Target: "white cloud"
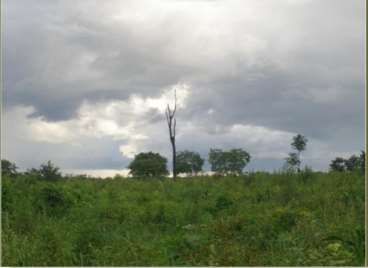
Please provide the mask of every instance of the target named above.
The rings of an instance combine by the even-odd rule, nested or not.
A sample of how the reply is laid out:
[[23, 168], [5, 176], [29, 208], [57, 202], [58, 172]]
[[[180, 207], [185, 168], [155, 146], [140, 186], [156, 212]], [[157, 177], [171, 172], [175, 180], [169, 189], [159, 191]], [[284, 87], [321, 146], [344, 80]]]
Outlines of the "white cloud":
[[119, 148], [120, 152], [125, 156], [131, 159], [133, 159], [135, 155], [139, 153], [139, 151], [137, 147], [134, 143], [134, 141], [131, 141], [130, 144], [122, 145]]
[[137, 95], [133, 95], [126, 101], [116, 101], [92, 103], [85, 101], [79, 109], [75, 118], [68, 120], [56, 122], [48, 121], [43, 116], [35, 117], [29, 117], [34, 111], [34, 107], [22, 107], [14, 110], [17, 116], [23, 116], [23, 120], [27, 120], [29, 138], [42, 142], [53, 143], [66, 143], [76, 141], [84, 136], [91, 136], [96, 137], [109, 136], [117, 140], [143, 140], [149, 137], [144, 133], [140, 133], [140, 123], [147, 121], [146, 117], [150, 114], [155, 113], [163, 114], [167, 104], [172, 102], [173, 97], [172, 92], [176, 88], [178, 100], [177, 104], [178, 108], [183, 108], [189, 95], [189, 86], [185, 84], [179, 84], [163, 91], [162, 95], [156, 98], [144, 98]]

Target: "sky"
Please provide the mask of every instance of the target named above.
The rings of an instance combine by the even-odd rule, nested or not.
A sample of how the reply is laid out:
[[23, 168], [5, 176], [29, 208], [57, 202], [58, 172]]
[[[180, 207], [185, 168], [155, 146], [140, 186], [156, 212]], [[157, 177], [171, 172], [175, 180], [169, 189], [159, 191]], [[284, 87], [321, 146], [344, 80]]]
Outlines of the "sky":
[[302, 153], [302, 162], [316, 170], [327, 170], [331, 160], [338, 156], [347, 157], [364, 149], [365, 77], [365, 1], [357, 0], [240, 0], [236, 1], [204, 0], [119, 1], [65, 0], [4, 0], [2, 6], [3, 107], [1, 117], [2, 158], [14, 161], [21, 170], [36, 167], [50, 159], [66, 173], [106, 174], [123, 173], [136, 153], [152, 151], [157, 152], [168, 158], [170, 166], [171, 147], [164, 112], [167, 103], [172, 104], [175, 90], [178, 98], [177, 121], [177, 150], [190, 150], [198, 152], [206, 160], [210, 148], [228, 149], [243, 148], [251, 154], [252, 159], [246, 169], [273, 171], [281, 168], [291, 148], [292, 137], [299, 133], [309, 138], [306, 151]]

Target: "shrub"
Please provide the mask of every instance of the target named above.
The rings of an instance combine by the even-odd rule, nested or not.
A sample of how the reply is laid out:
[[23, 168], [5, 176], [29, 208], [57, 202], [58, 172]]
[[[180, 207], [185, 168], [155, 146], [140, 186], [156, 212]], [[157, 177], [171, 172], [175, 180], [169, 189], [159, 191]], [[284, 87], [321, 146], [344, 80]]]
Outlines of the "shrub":
[[300, 175], [303, 182], [306, 183], [312, 180], [314, 176], [314, 172], [313, 171], [310, 167], [306, 166], [304, 166], [306, 167], [302, 170]]
[[53, 185], [48, 185], [46, 186], [40, 190], [39, 194], [39, 198], [37, 198], [37, 206], [39, 210], [46, 213], [47, 215], [52, 216], [60, 216], [64, 214], [71, 207], [72, 203], [72, 201], [66, 195], [62, 189], [60, 189]]
[[219, 210], [223, 210], [228, 208], [232, 206], [233, 205], [233, 201], [228, 198], [229, 197], [223, 196], [219, 196], [216, 201], [216, 209]]
[[33, 168], [27, 171], [26, 174], [27, 176], [31, 176], [38, 177], [42, 179], [49, 180], [56, 180], [62, 178], [61, 172], [59, 170], [61, 169], [57, 167], [50, 161], [48, 161], [48, 162], [41, 165], [39, 169], [37, 169]]
[[279, 208], [277, 209], [276, 209], [272, 216], [274, 220], [274, 227], [277, 229], [284, 231], [289, 231], [296, 225], [297, 221], [297, 213], [291, 210], [283, 208]]

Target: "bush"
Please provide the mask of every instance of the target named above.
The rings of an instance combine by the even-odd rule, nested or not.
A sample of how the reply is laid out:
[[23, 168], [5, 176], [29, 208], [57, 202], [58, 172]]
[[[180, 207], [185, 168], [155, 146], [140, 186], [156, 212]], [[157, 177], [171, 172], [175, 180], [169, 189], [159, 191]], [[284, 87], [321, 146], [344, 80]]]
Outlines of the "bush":
[[56, 180], [62, 178], [61, 172], [59, 170], [61, 169], [57, 167], [50, 161], [46, 162], [48, 163], [41, 164], [40, 168], [38, 169], [33, 168], [27, 171], [26, 174], [28, 176], [37, 177], [46, 180]]
[[45, 164], [42, 164], [39, 169], [40, 175], [42, 179], [54, 180], [62, 178], [61, 173], [59, 168], [54, 165], [51, 161], [49, 161]]
[[60, 189], [53, 185], [48, 185], [41, 189], [39, 193], [39, 197], [36, 201], [38, 209], [43, 212], [50, 216], [60, 216], [65, 214], [67, 210], [71, 207], [72, 201], [66, 195], [62, 189]]
[[233, 201], [231, 201], [228, 197], [224, 196], [221, 196], [217, 198], [216, 203], [216, 208], [219, 212], [219, 210], [223, 210], [228, 208], [232, 206], [233, 205]]
[[306, 166], [305, 167], [301, 172], [300, 176], [303, 182], [306, 183], [311, 181], [312, 179], [313, 181], [314, 174], [313, 170], [310, 167]]

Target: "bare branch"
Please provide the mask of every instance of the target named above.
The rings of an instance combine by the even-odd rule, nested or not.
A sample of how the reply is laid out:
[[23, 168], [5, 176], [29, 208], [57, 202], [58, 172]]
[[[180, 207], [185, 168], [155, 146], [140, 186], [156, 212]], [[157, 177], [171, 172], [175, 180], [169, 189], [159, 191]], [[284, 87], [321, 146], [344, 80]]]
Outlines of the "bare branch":
[[177, 105], [177, 101], [176, 90], [175, 88], [174, 95], [174, 109], [172, 114], [174, 117], [174, 115], [176, 111]]
[[167, 123], [170, 129], [170, 123], [169, 114], [168, 110], [165, 110], [165, 112]]

